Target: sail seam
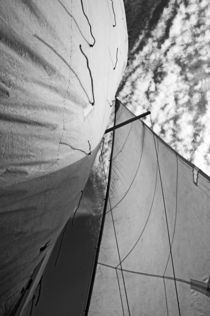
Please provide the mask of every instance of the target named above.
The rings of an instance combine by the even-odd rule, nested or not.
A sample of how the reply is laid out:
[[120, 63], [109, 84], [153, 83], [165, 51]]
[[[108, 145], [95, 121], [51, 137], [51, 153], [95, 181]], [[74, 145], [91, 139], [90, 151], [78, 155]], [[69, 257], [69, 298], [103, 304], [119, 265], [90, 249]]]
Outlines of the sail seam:
[[170, 253], [171, 257], [172, 268], [173, 272], [175, 289], [177, 302], [179, 314], [181, 316], [181, 312], [180, 305], [179, 301], [178, 292], [176, 281], [175, 269], [173, 257], [172, 251], [172, 247], [170, 237], [170, 233], [168, 219], [167, 212], [166, 203], [163, 186], [162, 178], [161, 173], [159, 160], [158, 153], [156, 145], [155, 136], [153, 135], [155, 150], [157, 159], [159, 174], [160, 181], [161, 187], [162, 196], [163, 200], [164, 211], [166, 223], [167, 231], [169, 246]]

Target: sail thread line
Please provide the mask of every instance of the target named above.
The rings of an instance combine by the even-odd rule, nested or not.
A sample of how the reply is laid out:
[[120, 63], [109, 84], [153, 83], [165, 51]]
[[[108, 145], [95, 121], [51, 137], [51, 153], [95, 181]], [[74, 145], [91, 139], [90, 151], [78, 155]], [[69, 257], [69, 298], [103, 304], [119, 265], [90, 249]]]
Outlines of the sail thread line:
[[173, 257], [172, 251], [172, 247], [171, 243], [169, 226], [167, 212], [166, 203], [163, 186], [162, 178], [161, 173], [159, 160], [157, 148], [154, 134], [153, 133], [154, 144], [157, 160], [159, 173], [159, 177], [161, 186], [161, 189], [163, 201], [164, 211], [166, 223], [167, 233], [168, 237], [169, 247], [171, 259], [173, 273], [174, 279], [175, 290], [176, 294], [176, 298], [178, 307], [179, 315], [181, 316], [181, 312], [180, 305], [179, 301], [178, 292], [176, 281], [175, 269]]
[[[177, 155], [178, 159], [181, 164], [185, 164], [192, 168], [197, 168], [198, 172], [199, 170], [199, 175], [201, 175], [206, 181], [210, 182], [210, 176], [204, 173], [203, 171], [190, 161], [189, 161], [180, 154], [172, 147], [166, 142], [162, 139], [161, 139], [159, 135], [158, 135], [148, 126], [141, 120], [139, 123], [143, 124], [149, 130], [152, 135], [156, 135], [154, 136], [172, 152]], [[123, 104], [120, 100], [120, 104], [133, 116], [136, 116]], [[150, 118], [151, 123], [152, 125], [151, 115]], [[117, 100], [119, 101], [118, 98]], [[149, 112], [151, 112], [150, 110]]]
[[124, 142], [119, 150], [115, 155], [113, 158], [114, 161], [122, 151], [124, 148], [130, 135], [132, 128], [133, 125], [131, 123], [130, 126], [129, 131], [126, 137]]
[[[123, 312], [123, 316], [125, 315], [123, 302], [122, 293], [120, 285], [118, 273], [117, 274], [117, 269], [115, 269], [117, 278], [118, 285], [120, 298], [122, 310]], [[103, 154], [104, 147], [105, 143], [104, 145], [104, 140], [103, 138], [102, 149], [102, 154], [101, 159], [103, 172], [104, 174], [105, 179], [106, 177], [105, 166]], [[117, 243], [118, 257], [120, 258], [119, 248], [116, 236], [115, 235], [116, 245]], [[115, 229], [113, 219], [113, 214], [111, 210], [112, 220], [114, 230], [115, 232]], [[108, 197], [108, 202], [110, 206], [111, 209], [111, 204], [110, 197]], [[125, 284], [123, 282], [124, 286], [124, 291], [126, 292]], [[123, 277], [124, 279], [124, 277], [122, 274]], [[120, 272], [122, 273], [122, 271]], [[113, 159], [112, 160], [113, 162]]]
[[165, 298], [166, 306], [167, 316], [169, 316], [168, 301], [167, 297], [167, 293], [165, 279], [163, 279], [164, 290]]
[[61, 238], [58, 249], [56, 256], [55, 263], [54, 261], [54, 266], [56, 266], [60, 257], [62, 247], [64, 239], [64, 237], [68, 224], [68, 222], [67, 222], [63, 229], [61, 233], [61, 235], [62, 233]]
[[107, 210], [107, 213], [111, 212], [113, 210], [122, 202], [129, 192], [136, 178], [141, 166], [141, 163], [144, 151], [144, 145], [145, 131], [145, 127], [144, 125], [143, 132], [142, 143], [140, 159], [139, 160], [138, 165], [133, 178], [130, 184], [127, 189], [124, 193], [123, 195], [117, 203], [113, 206], [112, 207], [108, 212]]
[[121, 304], [123, 315], [124, 316], [125, 316], [124, 307], [123, 302], [121, 289], [120, 285], [119, 278], [117, 271], [117, 269], [115, 269], [117, 280], [118, 286], [120, 297]]
[[[178, 206], [177, 208], [178, 200], [178, 158], [176, 154], [176, 199], [175, 197], [176, 202], [175, 209], [175, 213], [174, 226], [172, 238], [171, 242], [172, 246], [174, 241], [175, 236], [176, 224], [177, 220], [177, 216]], [[170, 257], [170, 251], [168, 257], [165, 268], [164, 273], [165, 274], [167, 269]]]
[[58, 1], [65, 11], [70, 17], [74, 22], [80, 34], [86, 43], [91, 47], [93, 47], [95, 43], [95, 39], [92, 44], [90, 43], [89, 42], [84, 35], [80, 27], [75, 18], [63, 3], [62, 1], [58, 0]]
[[[121, 261], [120, 251], [119, 249], [119, 245], [117, 237], [116, 227], [115, 226], [113, 214], [112, 209], [111, 210], [111, 215], [112, 221], [114, 232], [114, 233], [116, 244], [118, 256], [119, 261]], [[124, 275], [122, 267], [122, 264], [118, 264], [120, 265], [120, 269], [119, 270], [121, 271], [123, 283], [125, 294], [126, 300], [129, 316], [131, 315], [130, 312], [130, 308], [129, 304], [127, 291], [125, 281]], [[109, 199], [110, 209], [111, 207], [110, 197]]]
[[[143, 272], [122, 268], [123, 272], [139, 275], [149, 277], [163, 279], [171, 281], [174, 281], [174, 277], [167, 276], [163, 275], [149, 273]], [[119, 267], [104, 263], [100, 262], [97, 264], [108, 268], [113, 269], [122, 270]], [[186, 284], [190, 286], [191, 286], [192, 283], [191, 282], [180, 278], [176, 278], [176, 281], [182, 283]]]
[[[158, 170], [156, 167], [156, 175], [154, 188], [152, 200], [148, 215], [144, 225], [139, 236], [132, 247], [131, 248], [128, 252], [123, 258], [120, 263], [124, 262], [128, 256], [132, 253], [141, 239], [147, 226], [149, 222], [149, 221], [152, 211], [155, 197], [157, 188], [157, 178]], [[119, 267], [119, 264], [118, 265]]]

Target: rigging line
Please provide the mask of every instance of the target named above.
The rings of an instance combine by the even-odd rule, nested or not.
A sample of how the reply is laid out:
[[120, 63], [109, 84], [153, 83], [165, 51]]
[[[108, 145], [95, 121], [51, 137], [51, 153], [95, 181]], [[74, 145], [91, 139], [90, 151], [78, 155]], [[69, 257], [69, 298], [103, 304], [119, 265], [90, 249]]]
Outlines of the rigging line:
[[171, 259], [172, 267], [173, 272], [175, 289], [177, 302], [179, 313], [180, 316], [181, 316], [180, 304], [179, 302], [178, 291], [176, 281], [175, 269], [174, 262], [173, 258], [171, 241], [170, 236], [169, 226], [167, 212], [165, 197], [163, 187], [163, 185], [161, 173], [159, 160], [157, 148], [156, 145], [155, 136], [153, 133], [153, 137], [155, 149], [157, 161], [159, 173], [159, 175], [161, 187], [162, 196], [163, 200], [164, 210], [166, 223], [167, 231], [169, 246]]
[[57, 0], [66, 12], [72, 19], [77, 27], [78, 30], [80, 34], [86, 43], [91, 47], [95, 46], [94, 45], [94, 44], [89, 43], [89, 42], [85, 37], [81, 30], [79, 25], [74, 17], [69, 11], [63, 3], [59, 0]]
[[[96, 273], [97, 268], [100, 249], [104, 227], [106, 215], [106, 211], [107, 207], [109, 194], [111, 181], [112, 167], [112, 161], [113, 153], [115, 138], [115, 131], [113, 131], [113, 137], [111, 151], [110, 158], [109, 171], [107, 187], [105, 200], [103, 212], [102, 217], [100, 230], [99, 235], [96, 252], [94, 265], [92, 273], [91, 279], [88, 296], [86, 305], [85, 310], [85, 316], [88, 316], [93, 289]], [[116, 110], [115, 108], [114, 125], [116, 124]]]
[[166, 306], [167, 316], [169, 316], [168, 301], [167, 297], [167, 293], [165, 279], [163, 279], [164, 288], [165, 298]]
[[[115, 227], [113, 215], [113, 212], [111, 211], [112, 222], [114, 231], [115, 239], [117, 248], [118, 256], [119, 261], [121, 261], [119, 246], [117, 238], [116, 228]], [[125, 281], [122, 269], [121, 268], [121, 271], [123, 282], [124, 289], [126, 297], [126, 301], [129, 313], [130, 316], [130, 311], [128, 299], [127, 292], [126, 288]], [[117, 275], [119, 290], [120, 294], [121, 302], [123, 313], [124, 316], [124, 309], [122, 297], [120, 284], [119, 282], [119, 278], [117, 272], [117, 270], [115, 270]], [[102, 163], [104, 174], [105, 176], [105, 165], [104, 160], [102, 155]], [[111, 210], [111, 205], [110, 196], [108, 196], [108, 202]], [[120, 265], [121, 267], [122, 268], [122, 265]], [[104, 142], [103, 145], [104, 147]], [[112, 160], [113, 162], [113, 159]]]
[[[153, 194], [152, 200], [148, 215], [142, 230], [139, 236], [134, 244], [129, 251], [124, 257], [121, 261], [120, 263], [124, 262], [126, 259], [131, 253], [135, 248], [140, 240], [149, 222], [149, 221], [153, 207], [155, 197], [156, 193], [157, 185], [157, 178], [158, 170], [156, 165], [156, 171], [155, 182]], [[119, 266], [118, 264], [117, 268]]]
[[60, 53], [58, 53], [54, 47], [49, 44], [44, 40], [36, 34], [33, 34], [33, 36], [41, 42], [57, 55], [57, 57], [63, 61], [63, 62], [70, 70], [74, 75], [79, 83], [88, 100], [90, 104], [92, 104], [91, 100], [90, 100], [88, 95], [79, 77], [75, 71]]
[[123, 150], [126, 144], [131, 132], [132, 128], [132, 126], [134, 125], [130, 124], [130, 128], [128, 133], [122, 146], [119, 151], [114, 155], [116, 156], [113, 156], [113, 160], [115, 160], [117, 157]]
[[[174, 277], [167, 276], [155, 274], [143, 272], [137, 271], [126, 269], [123, 268], [122, 270], [127, 273], [129, 273], [143, 276], [155, 278], [168, 280], [173, 281], [174, 281]], [[99, 265], [107, 267], [107, 268], [121, 270], [121, 269], [115, 266], [114, 266], [100, 262], [98, 262]], [[190, 286], [191, 286], [192, 283], [186, 280], [180, 278], [176, 278], [176, 281], [182, 283], [186, 284]]]
[[117, 280], [119, 291], [121, 304], [123, 315], [124, 316], [125, 316], [124, 308], [123, 303], [122, 295], [121, 290], [119, 279], [118, 272], [117, 274], [117, 269], [115, 269], [116, 274], [117, 278]]
[[[111, 212], [112, 223], [113, 225], [114, 233], [116, 244], [118, 256], [119, 262], [122, 262], [121, 261], [120, 251], [119, 248], [119, 244], [118, 242], [116, 229], [114, 221], [113, 212], [111, 208], [111, 204], [110, 199], [109, 197], [109, 201]], [[120, 270], [122, 275], [123, 284], [125, 293], [127, 306], [128, 310], [129, 316], [131, 315], [130, 311], [130, 307], [129, 304], [127, 291], [125, 281], [124, 275], [122, 267], [122, 265], [123, 264], [119, 263], [117, 267], [116, 268], [119, 266], [120, 266]]]
[[[178, 158], [176, 154], [176, 189], [175, 202], [176, 200], [175, 209], [175, 215], [174, 226], [172, 238], [171, 243], [173, 245], [175, 234], [177, 218], [177, 214], [178, 208], [177, 206], [178, 202]], [[170, 251], [168, 257], [166, 264], [165, 269], [163, 274], [165, 275], [168, 265], [170, 257]]]
[[88, 70], [91, 82], [91, 86], [92, 94], [93, 101], [91, 103], [93, 106], [95, 103], [94, 88], [93, 78], [89, 63], [89, 60], [87, 56], [84, 52], [82, 48], [82, 46], [80, 43], [79, 47], [82, 54], [85, 58], [86, 59], [86, 63]]
[[95, 37], [94, 36], [92, 31], [92, 27], [88, 17], [84, 9], [84, 7], [83, 0], [81, 0], [81, 5], [83, 13], [88, 23], [90, 29], [90, 33], [92, 37], [93, 41], [93, 44], [91, 44], [91, 48], [92, 47], [95, 45], [96, 41]]
[[142, 144], [141, 153], [137, 168], [135, 172], [134, 176], [129, 186], [120, 199], [114, 206], [111, 207], [113, 208], [106, 212], [108, 213], [119, 205], [122, 201], [127, 195], [131, 188], [135, 180], [140, 169], [142, 158], [144, 150], [144, 146], [145, 130], [145, 125], [143, 125], [143, 129]]

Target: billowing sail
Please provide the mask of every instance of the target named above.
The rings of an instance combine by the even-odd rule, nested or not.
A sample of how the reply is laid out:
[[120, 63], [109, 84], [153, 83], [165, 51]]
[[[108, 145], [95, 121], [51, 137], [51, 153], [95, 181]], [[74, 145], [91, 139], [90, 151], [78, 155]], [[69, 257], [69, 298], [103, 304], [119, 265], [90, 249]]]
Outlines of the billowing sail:
[[[88, 316], [147, 315], [152, 316], [199, 316], [210, 315], [210, 254], [209, 250], [210, 244], [209, 228], [210, 224], [210, 179], [203, 173], [180, 156], [159, 138], [140, 120], [115, 130], [111, 177], [111, 182], [102, 239], [93, 289]], [[116, 124], [129, 119], [133, 116], [126, 108], [121, 107], [117, 114], [117, 120]]]
[[127, 61], [127, 33], [124, 10], [123, 0], [113, 2], [105, 0], [98, 2], [79, 0], [68, 1], [64, 0], [29, 1], [17, 0], [0, 1], [0, 129], [0, 188], [15, 183], [60, 169], [82, 158], [97, 146], [100, 141], [108, 122], [113, 101]]
[[12, 311], [22, 315], [36, 288], [57, 238], [70, 216], [72, 216], [78, 204], [96, 154], [97, 148], [108, 122], [115, 94], [127, 61], [127, 34], [123, 1], [50, 0], [41, 1], [8, 0], [0, 2], [0, 315], [8, 315]]

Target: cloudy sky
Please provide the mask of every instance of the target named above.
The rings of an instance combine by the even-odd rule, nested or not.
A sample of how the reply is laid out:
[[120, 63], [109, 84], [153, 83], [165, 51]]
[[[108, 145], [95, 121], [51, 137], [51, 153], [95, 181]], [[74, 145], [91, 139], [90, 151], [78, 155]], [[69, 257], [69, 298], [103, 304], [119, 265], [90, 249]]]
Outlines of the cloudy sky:
[[170, 0], [163, 10], [155, 26], [151, 29], [148, 24], [141, 33], [131, 51], [129, 63], [124, 77], [124, 81], [120, 89], [120, 99], [133, 111], [137, 114], [149, 109], [151, 110], [151, 117], [147, 119], [147, 122], [154, 130], [158, 134], [175, 149], [186, 158], [194, 163], [205, 172], [210, 175], [210, 54], [210, 2], [207, 0], [192, 0], [186, 1]]

